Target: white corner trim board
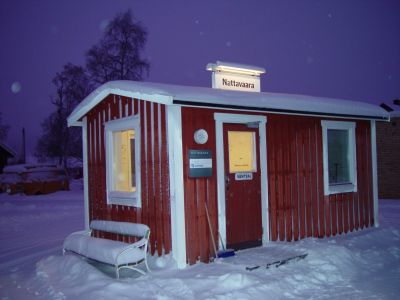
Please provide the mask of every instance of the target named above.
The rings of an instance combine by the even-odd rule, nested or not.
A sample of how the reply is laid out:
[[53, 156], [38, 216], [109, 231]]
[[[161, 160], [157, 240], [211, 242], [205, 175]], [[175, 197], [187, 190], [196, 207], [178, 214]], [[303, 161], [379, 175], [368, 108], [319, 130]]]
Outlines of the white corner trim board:
[[88, 131], [87, 122], [87, 117], [84, 117], [82, 123], [82, 151], [83, 169], [83, 173], [84, 195], [84, 226], [85, 230], [89, 230], [89, 203], [88, 182], [88, 147], [87, 143], [88, 139], [87, 138], [88, 134], [87, 129]]
[[[268, 203], [267, 170], [266, 132], [266, 127], [267, 117], [260, 115], [249, 115], [222, 113], [214, 113], [214, 117], [216, 129], [217, 173], [218, 220], [218, 227], [219, 233], [224, 244], [226, 245], [226, 218], [225, 195], [225, 176], [224, 155], [223, 132], [223, 123], [230, 123], [245, 124], [255, 122], [259, 122], [260, 148], [261, 187], [261, 196], [262, 224], [263, 232], [262, 239], [263, 245], [266, 245], [269, 239]], [[221, 242], [219, 246], [221, 250], [222, 248]]]
[[379, 227], [379, 217], [378, 196], [378, 185], [377, 164], [377, 156], [376, 135], [376, 121], [372, 120], [371, 123], [371, 147], [372, 167], [373, 189], [373, 194], [374, 216], [374, 225], [375, 227]]
[[186, 267], [186, 247], [185, 224], [184, 194], [183, 169], [182, 135], [181, 106], [167, 106], [167, 124], [168, 146], [169, 159], [170, 177], [171, 225], [172, 247], [172, 253], [173, 257], [177, 263], [178, 268], [182, 269]]

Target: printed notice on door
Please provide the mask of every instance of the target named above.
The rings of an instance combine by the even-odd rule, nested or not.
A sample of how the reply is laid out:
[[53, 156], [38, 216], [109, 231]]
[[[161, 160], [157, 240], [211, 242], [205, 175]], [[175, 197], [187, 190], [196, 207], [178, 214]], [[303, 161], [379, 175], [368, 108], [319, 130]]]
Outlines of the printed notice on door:
[[229, 173], [248, 172], [256, 172], [256, 162], [255, 139], [255, 132], [239, 131], [228, 131], [229, 162]]

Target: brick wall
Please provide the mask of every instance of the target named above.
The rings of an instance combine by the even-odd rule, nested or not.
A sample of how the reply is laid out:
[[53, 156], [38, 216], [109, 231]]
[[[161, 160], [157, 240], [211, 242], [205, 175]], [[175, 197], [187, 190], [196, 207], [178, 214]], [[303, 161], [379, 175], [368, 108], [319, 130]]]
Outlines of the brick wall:
[[377, 122], [376, 130], [377, 140], [377, 151], [378, 173], [378, 182], [379, 198], [394, 199], [400, 199], [400, 118], [393, 118], [391, 122]]

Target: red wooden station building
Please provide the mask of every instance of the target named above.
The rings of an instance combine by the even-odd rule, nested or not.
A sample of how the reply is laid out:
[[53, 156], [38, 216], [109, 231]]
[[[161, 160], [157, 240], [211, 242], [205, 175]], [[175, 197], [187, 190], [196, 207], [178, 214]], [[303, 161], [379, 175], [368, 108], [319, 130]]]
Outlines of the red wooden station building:
[[[182, 86], [132, 81], [113, 81], [100, 86], [79, 104], [68, 119], [69, 126], [81, 126], [83, 138], [85, 217], [86, 227], [92, 219], [114, 220], [148, 224], [151, 230], [150, 247], [152, 254], [171, 253], [180, 268], [198, 261], [207, 262], [214, 253], [211, 236], [228, 247], [237, 249], [265, 245], [270, 241], [294, 241], [308, 237], [328, 237], [378, 225], [377, 176], [375, 123], [389, 119], [388, 113], [380, 107], [368, 103], [307, 96], [260, 92], [260, 76], [265, 69], [245, 65], [218, 62], [207, 66], [212, 73], [212, 88]], [[210, 217], [212, 234], [207, 223], [206, 206]]]

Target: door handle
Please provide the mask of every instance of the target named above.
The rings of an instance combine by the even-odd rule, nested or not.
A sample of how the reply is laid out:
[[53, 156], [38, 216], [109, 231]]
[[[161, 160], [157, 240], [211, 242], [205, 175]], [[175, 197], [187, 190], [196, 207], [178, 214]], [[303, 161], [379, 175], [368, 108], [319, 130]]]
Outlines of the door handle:
[[229, 186], [230, 180], [228, 175], [226, 175], [225, 178], [225, 184], [226, 190], [229, 190]]

